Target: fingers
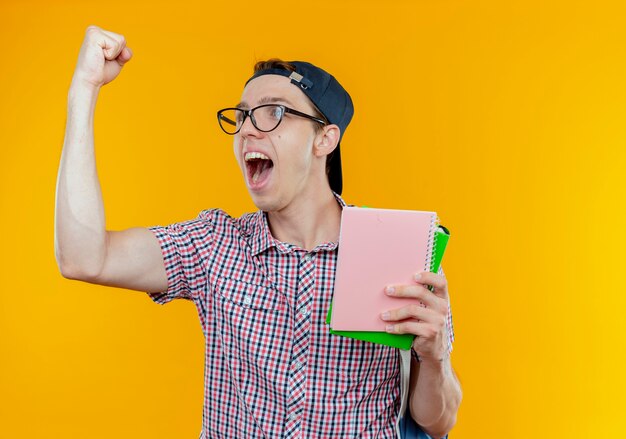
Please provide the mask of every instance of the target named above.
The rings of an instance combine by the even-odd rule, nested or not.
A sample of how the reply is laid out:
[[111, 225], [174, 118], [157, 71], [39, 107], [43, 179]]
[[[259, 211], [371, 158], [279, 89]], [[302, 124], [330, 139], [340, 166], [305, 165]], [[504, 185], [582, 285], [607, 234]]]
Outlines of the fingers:
[[401, 298], [411, 298], [418, 299], [429, 307], [433, 307], [439, 298], [436, 296], [424, 286], [419, 284], [417, 285], [395, 285], [385, 288], [385, 293], [390, 296]]
[[[420, 303], [414, 303], [395, 309], [387, 311], [381, 314], [381, 318], [386, 321], [399, 321], [409, 319], [416, 321], [423, 321], [437, 323], [448, 315], [447, 280], [442, 276], [427, 272], [420, 274], [416, 285], [395, 285], [389, 286], [385, 289], [385, 293], [392, 297], [417, 299]], [[432, 293], [426, 286], [431, 284], [435, 288]]]
[[423, 322], [409, 321], [397, 323], [394, 323], [386, 325], [386, 332], [394, 334], [413, 334], [422, 339], [429, 340], [435, 339], [440, 334], [444, 333], [445, 329], [445, 322], [443, 320], [435, 322]]
[[103, 35], [100, 41], [99, 40], [100, 45], [104, 50], [104, 55], [107, 60], [115, 60], [126, 46], [126, 41], [124, 37], [120, 35], [114, 34], [112, 32], [102, 31]]
[[419, 304], [411, 304], [397, 309], [389, 310], [381, 314], [381, 319], [390, 322], [411, 319], [419, 321], [432, 322], [436, 322], [441, 314], [435, 310], [425, 307]]
[[[414, 279], [417, 284], [423, 286], [428, 286], [430, 285], [434, 287], [432, 293], [441, 298], [447, 299], [448, 293], [447, 281], [444, 276], [429, 272], [421, 272], [415, 274]], [[392, 285], [393, 291], [390, 295], [401, 297], [414, 297], [415, 289], [411, 289], [412, 286]], [[426, 291], [431, 292], [431, 291], [424, 287]]]
[[92, 25], [87, 28], [84, 40], [80, 51], [78, 60], [73, 79], [73, 84], [79, 84], [82, 86], [94, 87], [98, 88], [114, 80], [120, 73], [124, 65], [132, 58], [133, 54], [130, 48], [126, 47], [126, 41], [123, 35], [108, 31], [94, 25]]
[[122, 66], [131, 59], [133, 55], [131, 49], [127, 47], [125, 47], [117, 58], [117, 62]]
[[128, 51], [124, 51], [126, 45], [126, 41], [124, 36], [110, 31], [105, 30], [93, 25], [87, 28], [87, 31], [91, 36], [103, 50], [103, 54], [107, 60], [116, 60], [123, 51], [125, 52], [121, 58], [117, 60], [121, 65], [131, 59], [132, 52]]
[[414, 278], [417, 283], [424, 285], [432, 285], [434, 288], [433, 292], [441, 297], [447, 297], [447, 280], [443, 275], [439, 275], [435, 273], [429, 272], [420, 272], [415, 275]]

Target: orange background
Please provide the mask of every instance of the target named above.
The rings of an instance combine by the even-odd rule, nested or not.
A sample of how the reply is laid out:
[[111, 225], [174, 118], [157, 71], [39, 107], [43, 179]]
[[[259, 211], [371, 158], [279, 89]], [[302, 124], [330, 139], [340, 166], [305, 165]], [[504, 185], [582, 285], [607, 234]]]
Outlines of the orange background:
[[450, 286], [456, 336], [453, 364], [462, 382], [464, 397], [452, 438], [580, 438], [624, 435], [625, 284], [622, 267], [625, 240], [626, 98], [626, 8], [622, 1], [400, 1], [146, 2], [1, 1], [0, 10], [0, 229], [3, 233], [0, 269], [0, 437], [7, 438], [197, 438], [200, 429], [203, 394], [203, 339], [194, 305], [180, 300], [161, 308], [143, 294], [69, 281], [60, 276], [54, 257], [53, 230], [55, 185], [64, 132], [68, 89], [86, 26], [93, 24], [124, 35], [135, 56], [115, 81], [102, 89], [96, 112], [95, 133], [98, 164], [109, 229], [162, 224], [193, 218], [203, 208], [222, 207], [234, 216], [254, 209], [232, 154], [231, 140], [218, 129], [214, 111], [237, 102], [255, 61], [271, 57], [309, 60], [331, 71], [352, 94], [357, 112], [342, 144], [346, 201], [359, 205], [436, 211], [453, 233], [444, 265]]

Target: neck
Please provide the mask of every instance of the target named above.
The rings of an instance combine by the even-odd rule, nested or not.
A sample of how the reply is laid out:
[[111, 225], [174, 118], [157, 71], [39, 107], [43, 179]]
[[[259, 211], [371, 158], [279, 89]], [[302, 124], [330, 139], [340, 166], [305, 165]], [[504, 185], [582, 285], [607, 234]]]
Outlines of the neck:
[[273, 236], [280, 241], [293, 244], [308, 251], [323, 243], [338, 241], [341, 215], [341, 208], [329, 187], [325, 186], [324, 190], [316, 191], [301, 197], [279, 211], [272, 211], [267, 213], [270, 230]]

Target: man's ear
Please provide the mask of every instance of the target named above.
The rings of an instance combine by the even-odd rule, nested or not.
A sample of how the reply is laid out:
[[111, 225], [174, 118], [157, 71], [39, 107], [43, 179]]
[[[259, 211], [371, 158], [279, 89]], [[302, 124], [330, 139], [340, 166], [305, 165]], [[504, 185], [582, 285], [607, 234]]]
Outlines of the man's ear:
[[314, 153], [316, 157], [326, 156], [331, 153], [336, 147], [339, 142], [340, 136], [340, 130], [338, 126], [334, 124], [330, 124], [324, 126], [322, 131], [316, 135], [314, 146]]

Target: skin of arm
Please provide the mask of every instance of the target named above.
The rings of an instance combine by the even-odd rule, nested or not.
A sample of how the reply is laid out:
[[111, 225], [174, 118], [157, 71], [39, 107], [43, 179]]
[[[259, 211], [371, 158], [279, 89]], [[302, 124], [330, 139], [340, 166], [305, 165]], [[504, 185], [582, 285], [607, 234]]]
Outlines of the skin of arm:
[[445, 437], [455, 424], [458, 410], [462, 397], [461, 387], [450, 363], [450, 359], [446, 358], [441, 361], [431, 361], [423, 360], [419, 362], [412, 358], [411, 371], [411, 380], [409, 394], [409, 408], [413, 419], [421, 426], [424, 431], [434, 438]]
[[[462, 396], [461, 386], [451, 366], [448, 348], [448, 335], [446, 322], [449, 306], [447, 282], [444, 276], [428, 272], [422, 272], [415, 275], [416, 285], [389, 286], [384, 290], [388, 295], [396, 297], [409, 297], [418, 299], [422, 303], [410, 305], [383, 313], [380, 317], [387, 322], [387, 332], [401, 334], [408, 333], [416, 335], [412, 348], [420, 358], [419, 362], [413, 359], [411, 366], [411, 379], [409, 392], [409, 407], [412, 417], [422, 428], [425, 432], [434, 438], [444, 437], [454, 427]], [[430, 285], [434, 287], [432, 292], [426, 288]]]
[[93, 141], [93, 122], [95, 106], [99, 89], [72, 82], [68, 96], [68, 110], [64, 143], [57, 180], [55, 219], [55, 253], [60, 270], [65, 277], [74, 278], [94, 278], [99, 272], [104, 262], [106, 238], [104, 219], [104, 211], [101, 191], [96, 169]]
[[55, 214], [55, 254], [58, 266], [64, 277], [100, 284], [147, 291], [164, 291], [167, 287], [167, 279], [158, 240], [147, 228], [133, 228], [122, 231], [107, 231], [101, 190], [96, 168], [93, 125], [96, 103], [100, 88], [117, 77], [125, 63], [131, 59], [133, 53], [125, 45], [125, 37], [94, 26], [88, 26], [68, 94], [68, 107], [65, 136], [57, 180]]

